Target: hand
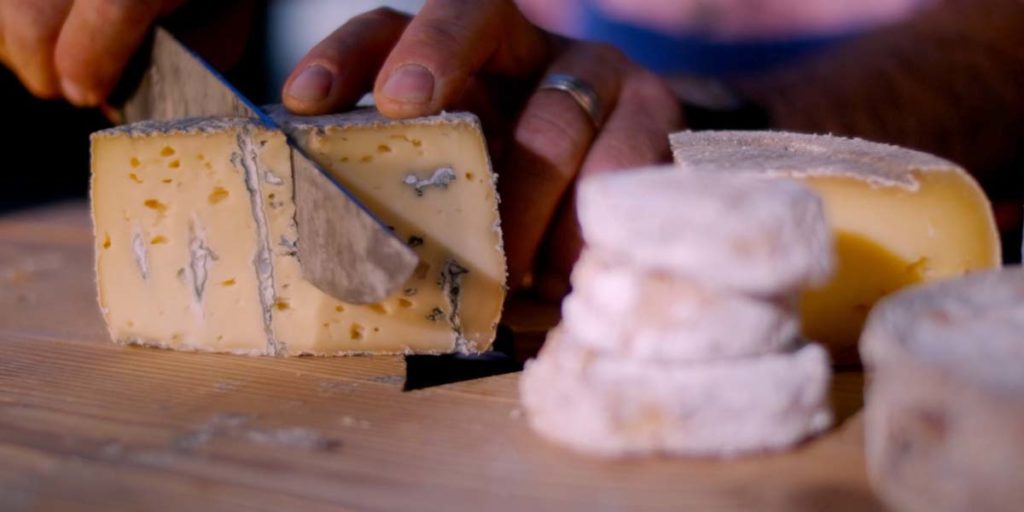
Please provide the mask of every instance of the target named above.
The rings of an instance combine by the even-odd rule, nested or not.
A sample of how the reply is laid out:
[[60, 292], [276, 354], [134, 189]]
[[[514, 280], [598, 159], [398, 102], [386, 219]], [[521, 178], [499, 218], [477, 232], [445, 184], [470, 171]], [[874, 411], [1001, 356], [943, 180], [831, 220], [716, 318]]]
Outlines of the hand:
[[98, 106], [114, 87], [121, 73], [138, 46], [142, 43], [152, 23], [180, 6], [186, 0], [0, 0], [0, 60], [13, 71], [32, 94], [45, 99], [65, 98], [73, 104], [81, 106]]
[[[281, 93], [286, 106], [298, 114], [321, 114], [348, 108], [372, 87], [378, 110], [390, 117], [409, 117], [433, 114], [443, 109], [462, 108], [476, 112], [484, 123], [500, 179], [501, 209], [511, 288], [521, 288], [531, 282], [547, 297], [558, 297], [568, 289], [568, 275], [582, 245], [576, 220], [572, 186], [578, 177], [666, 160], [669, 155], [667, 135], [682, 124], [677, 99], [659, 78], [635, 65], [618, 51], [606, 45], [568, 41], [544, 32], [529, 23], [509, 0], [429, 0], [414, 18], [383, 8], [353, 18], [310, 51], [300, 62]], [[581, 107], [565, 92], [535, 89], [540, 79], [548, 73], [567, 73], [591, 85], [604, 105], [598, 130]]]

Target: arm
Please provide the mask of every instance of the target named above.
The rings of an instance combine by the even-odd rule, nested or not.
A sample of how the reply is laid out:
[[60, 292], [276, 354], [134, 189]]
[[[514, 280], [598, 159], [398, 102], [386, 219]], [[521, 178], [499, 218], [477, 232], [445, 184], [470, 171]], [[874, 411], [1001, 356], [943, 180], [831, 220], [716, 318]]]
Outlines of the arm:
[[1024, 3], [1016, 0], [944, 0], [907, 21], [879, 29], [785, 69], [761, 76], [740, 78], [734, 85], [746, 96], [768, 110], [775, 128], [797, 131], [836, 133], [899, 144], [939, 154], [962, 164], [983, 179], [999, 171], [999, 166], [1018, 157], [1024, 134]]

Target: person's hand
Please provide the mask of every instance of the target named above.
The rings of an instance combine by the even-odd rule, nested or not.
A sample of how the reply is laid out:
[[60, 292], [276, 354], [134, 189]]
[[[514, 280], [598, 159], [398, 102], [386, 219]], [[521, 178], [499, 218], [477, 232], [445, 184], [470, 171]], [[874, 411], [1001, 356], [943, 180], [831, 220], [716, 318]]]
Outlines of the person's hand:
[[[522, 287], [531, 280], [542, 294], [553, 298], [568, 289], [568, 275], [581, 247], [571, 185], [581, 176], [667, 160], [668, 154], [667, 134], [682, 124], [678, 101], [662, 81], [607, 45], [567, 41], [543, 32], [528, 22], [510, 0], [429, 0], [414, 18], [383, 8], [353, 18], [311, 50], [296, 67], [281, 92], [286, 107], [299, 114], [322, 114], [349, 108], [371, 87], [378, 110], [390, 117], [408, 117], [433, 114], [443, 109], [464, 108], [482, 117], [500, 177], [501, 213], [512, 289]], [[603, 106], [598, 129], [572, 96], [562, 91], [536, 88], [541, 78], [552, 73], [569, 74], [592, 86]]]
[[114, 87], [124, 68], [156, 19], [179, 7], [186, 0], [0, 0], [0, 61], [12, 70], [31, 93], [43, 99], [65, 98], [73, 104], [81, 106], [98, 106]]

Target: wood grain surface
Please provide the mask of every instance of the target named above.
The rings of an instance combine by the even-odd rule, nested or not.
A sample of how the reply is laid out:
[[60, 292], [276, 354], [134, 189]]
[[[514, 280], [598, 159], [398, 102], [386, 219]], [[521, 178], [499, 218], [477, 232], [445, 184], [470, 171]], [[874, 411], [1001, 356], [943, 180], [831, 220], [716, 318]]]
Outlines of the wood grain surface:
[[[838, 373], [832, 395], [841, 424], [827, 434], [788, 453], [726, 461], [671, 459], [608, 461], [581, 456], [540, 440], [530, 432], [517, 400], [517, 373], [403, 392], [404, 361], [394, 357], [320, 358], [253, 358], [120, 347], [109, 342], [94, 300], [90, 228], [84, 204], [71, 204], [0, 218], [0, 511], [13, 510], [532, 510], [856, 511], [881, 509], [866, 484], [860, 415], [863, 379], [859, 373]], [[554, 318], [549, 308], [517, 303], [508, 314], [514, 329], [543, 330]]]

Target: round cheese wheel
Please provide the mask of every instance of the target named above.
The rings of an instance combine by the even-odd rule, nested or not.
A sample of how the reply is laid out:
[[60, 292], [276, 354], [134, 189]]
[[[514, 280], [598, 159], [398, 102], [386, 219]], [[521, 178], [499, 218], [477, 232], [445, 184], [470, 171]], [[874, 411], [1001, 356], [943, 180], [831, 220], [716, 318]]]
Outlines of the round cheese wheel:
[[655, 167], [594, 176], [581, 181], [577, 191], [577, 212], [585, 241], [592, 247], [627, 259], [635, 265], [653, 270], [680, 275], [712, 285], [754, 294], [776, 295], [824, 282], [832, 273], [834, 265], [832, 233], [826, 221], [820, 199], [806, 187], [795, 182], [772, 180], [750, 175], [697, 173], [686, 172], [674, 167]]
[[1024, 268], [1012, 267], [910, 288], [882, 300], [872, 311], [861, 339], [861, 355], [870, 373], [866, 395], [865, 432], [867, 462], [871, 484], [893, 509], [910, 511], [1019, 510], [1024, 502]]
[[554, 329], [538, 358], [529, 362], [520, 380], [521, 397], [532, 427], [546, 438], [582, 452], [604, 456], [663, 454], [701, 456], [727, 456], [783, 449], [829, 427], [831, 420], [827, 392], [831, 375], [827, 353], [818, 345], [808, 344], [795, 351], [739, 360], [686, 364], [639, 361], [604, 355], [578, 345], [564, 330]]
[[795, 296], [762, 299], [726, 290], [713, 289], [688, 279], [667, 274], [644, 272], [608, 258], [593, 250], [584, 250], [572, 273], [573, 291], [562, 304], [563, 328], [581, 344], [606, 354], [643, 360], [666, 361], [698, 361], [759, 355], [786, 349], [794, 343], [800, 328]]

